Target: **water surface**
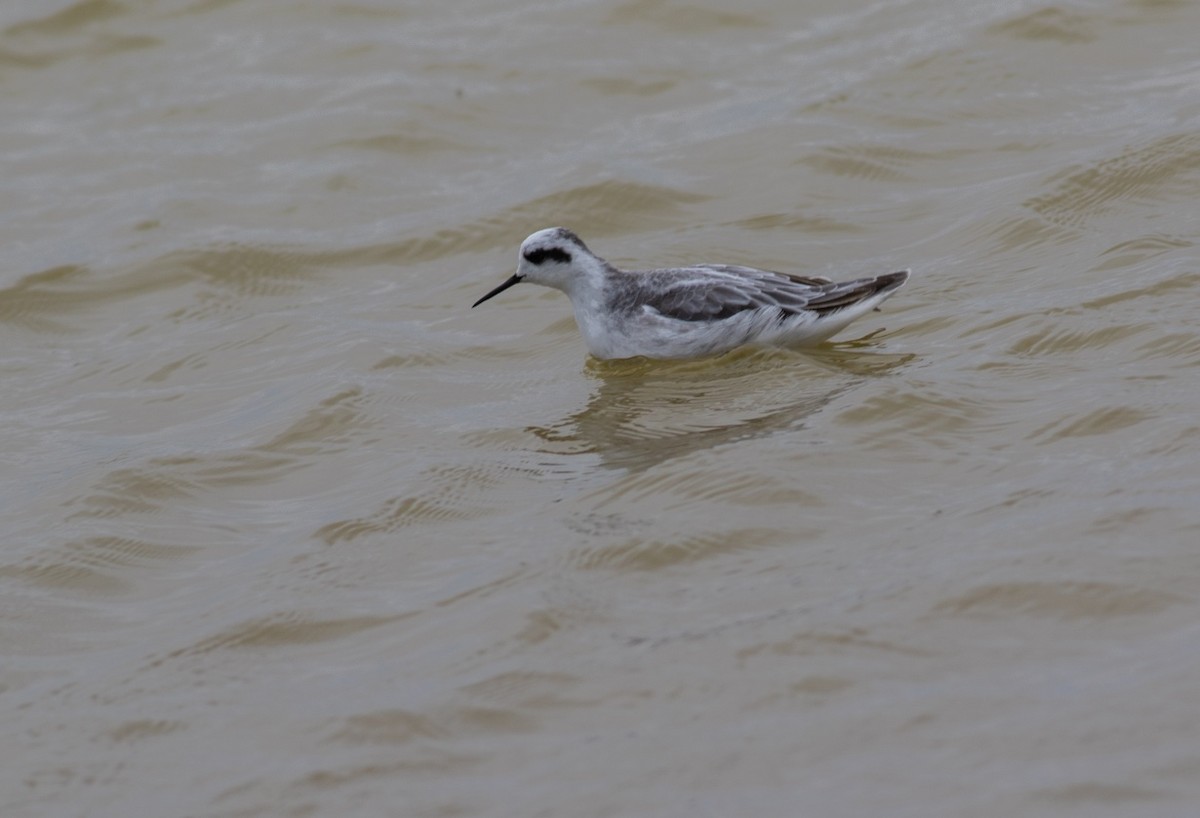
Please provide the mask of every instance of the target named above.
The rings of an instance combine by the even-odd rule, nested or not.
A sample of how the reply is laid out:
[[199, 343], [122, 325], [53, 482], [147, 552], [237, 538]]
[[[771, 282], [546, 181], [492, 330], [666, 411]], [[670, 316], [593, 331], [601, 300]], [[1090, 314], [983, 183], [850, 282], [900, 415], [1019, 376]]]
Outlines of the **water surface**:
[[[474, 816], [1192, 816], [1200, 797], [1195, 681], [1200, 670], [1200, 385], [1200, 219], [1200, 5], [1164, 0], [723, 4], [672, 0], [453, 3], [11, 0], [0, 7], [0, 415], [4, 422], [0, 572], [0, 798], [5, 816], [469, 815]], [[751, 351], [690, 363], [589, 361], [561, 293], [521, 286], [473, 311], [468, 305], [511, 273], [521, 238], [561, 223], [617, 264], [738, 263], [843, 278], [912, 266], [914, 279], [884, 306], [814, 353]]]

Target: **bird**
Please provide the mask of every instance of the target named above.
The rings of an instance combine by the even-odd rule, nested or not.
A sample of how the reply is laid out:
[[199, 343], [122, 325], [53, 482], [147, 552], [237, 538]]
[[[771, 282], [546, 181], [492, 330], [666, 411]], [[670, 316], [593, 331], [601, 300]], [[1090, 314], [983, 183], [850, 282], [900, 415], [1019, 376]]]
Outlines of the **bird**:
[[516, 273], [474, 303], [472, 309], [519, 283], [528, 282], [558, 289], [569, 297], [580, 332], [590, 354], [599, 359], [649, 358], [654, 359], [689, 359], [720, 355], [743, 346], [807, 347], [825, 340], [883, 302], [909, 279], [910, 270], [836, 283], [822, 276], [795, 275], [737, 265], [705, 264], [637, 271], [621, 270], [593, 253], [575, 233], [562, 226], [535, 231], [521, 243]]

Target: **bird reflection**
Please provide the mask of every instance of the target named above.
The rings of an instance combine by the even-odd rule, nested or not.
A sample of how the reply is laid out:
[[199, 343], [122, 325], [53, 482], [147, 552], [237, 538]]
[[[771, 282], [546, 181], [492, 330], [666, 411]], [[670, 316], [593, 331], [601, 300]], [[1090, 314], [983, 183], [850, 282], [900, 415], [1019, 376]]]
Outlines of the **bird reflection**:
[[682, 362], [653, 361], [641, 358], [613, 361], [589, 360], [585, 371], [599, 384], [585, 407], [550, 427], [531, 427], [527, 430], [543, 441], [546, 449], [561, 454], [594, 453], [604, 466], [640, 471], [674, 458], [726, 444], [768, 436], [785, 429], [795, 428], [838, 396], [870, 377], [890, 373], [916, 357], [867, 352], [869, 339], [860, 339], [801, 354], [785, 350], [741, 350], [716, 359]]

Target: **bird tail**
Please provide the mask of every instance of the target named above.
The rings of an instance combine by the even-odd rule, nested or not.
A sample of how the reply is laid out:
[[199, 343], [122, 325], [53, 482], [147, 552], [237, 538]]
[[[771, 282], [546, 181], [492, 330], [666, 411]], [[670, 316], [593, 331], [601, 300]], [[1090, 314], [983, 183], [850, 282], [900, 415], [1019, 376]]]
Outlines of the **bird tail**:
[[859, 279], [840, 283], [826, 287], [825, 291], [809, 300], [806, 308], [814, 311], [821, 315], [826, 315], [861, 305], [866, 308], [856, 311], [856, 315], [868, 311], [882, 301], [906, 282], [910, 274], [909, 269], [869, 278]]

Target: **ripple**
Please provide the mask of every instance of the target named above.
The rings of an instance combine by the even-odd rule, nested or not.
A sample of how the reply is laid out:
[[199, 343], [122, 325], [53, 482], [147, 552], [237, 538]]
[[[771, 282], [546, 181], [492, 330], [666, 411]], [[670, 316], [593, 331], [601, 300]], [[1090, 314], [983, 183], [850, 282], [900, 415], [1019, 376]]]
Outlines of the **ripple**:
[[418, 480], [425, 487], [415, 495], [398, 496], [387, 500], [379, 510], [365, 516], [336, 521], [323, 525], [314, 532], [314, 536], [329, 545], [355, 540], [373, 534], [388, 534], [412, 525], [476, 519], [496, 510], [494, 505], [480, 502], [480, 496], [490, 489], [504, 483], [502, 476], [507, 470], [504, 465], [439, 466], [426, 470]]
[[1152, 789], [1140, 786], [1117, 784], [1104, 781], [1085, 781], [1074, 784], [1037, 790], [1033, 794], [1036, 798], [1053, 802], [1063, 806], [1074, 805], [1086, 811], [1104, 809], [1117, 803], [1139, 803], [1145, 805], [1149, 801], [1175, 798], [1175, 793], [1167, 788]]
[[1036, 430], [1026, 437], [1031, 440], [1041, 438], [1046, 442], [1053, 442], [1069, 438], [1082, 437], [1106, 434], [1136, 425], [1154, 417], [1153, 413], [1129, 407], [1104, 407], [1081, 415], [1077, 415], [1053, 422]]
[[124, 285], [113, 281], [98, 282], [89, 268], [81, 265], [63, 265], [23, 276], [13, 284], [0, 289], [0, 321], [34, 331], [64, 333], [71, 331], [71, 324], [63, 320], [80, 310], [90, 307], [98, 301], [124, 298], [131, 292], [152, 284], [148, 278], [138, 277], [135, 283], [126, 278]]
[[436, 501], [419, 497], [396, 497], [386, 502], [383, 508], [368, 516], [337, 521], [323, 525], [312, 534], [329, 545], [350, 541], [372, 534], [389, 534], [411, 525], [471, 519], [481, 516], [482, 512], [470, 513]]
[[1090, 220], [1108, 211], [1112, 205], [1131, 200], [1152, 200], [1159, 204], [1168, 200], [1186, 201], [1194, 198], [1200, 191], [1200, 134], [1182, 133], [1160, 137], [1143, 146], [1131, 148], [1117, 156], [1101, 160], [1063, 174], [1052, 192], [1040, 195], [1026, 201], [1024, 205], [1051, 223], [1065, 227], [1081, 227]]
[[121, 4], [112, 0], [81, 0], [54, 13], [38, 19], [15, 24], [5, 29], [4, 34], [17, 37], [29, 35], [46, 36], [59, 36], [75, 33], [102, 20], [109, 20], [129, 14], [130, 10]]
[[203, 288], [195, 297], [196, 303], [178, 310], [168, 316], [176, 320], [193, 320], [236, 309], [247, 309], [246, 299], [295, 296], [323, 259], [325, 254], [292, 252], [238, 246], [175, 251], [120, 273], [102, 275], [83, 265], [65, 265], [26, 275], [0, 291], [0, 321], [34, 331], [64, 334], [82, 331], [77, 318], [79, 313], [114, 304], [128, 310], [133, 299], [165, 290], [200, 283]]
[[995, 227], [987, 231], [1000, 253], [1013, 253], [1032, 249], [1046, 245], [1072, 245], [1079, 237], [1078, 230], [1044, 220], [1035, 216], [1020, 215], [1005, 218]]
[[156, 459], [151, 467], [172, 469], [188, 475], [188, 482], [197, 487], [218, 488], [234, 486], [263, 485], [282, 479], [304, 465], [303, 461], [291, 456], [265, 454], [257, 450], [200, 456], [190, 455]]
[[1163, 234], [1151, 234], [1120, 242], [1105, 250], [1101, 255], [1106, 260], [1094, 268], [1098, 271], [1131, 267], [1172, 252], [1182, 249], [1188, 249], [1194, 246], [1194, 241], [1171, 235]]
[[136, 538], [111, 536], [95, 536], [73, 541], [41, 552], [35, 556], [14, 564], [0, 565], [0, 576], [7, 576], [36, 586], [104, 595], [129, 594], [137, 588], [130, 574], [131, 569], [160, 568], [164, 563], [192, 555], [197, 547], [158, 543]]
[[429, 749], [443, 740], [473, 736], [506, 735], [536, 731], [544, 708], [578, 703], [566, 697], [565, 692], [579, 685], [579, 678], [569, 674], [513, 671], [500, 673], [459, 688], [454, 692], [452, 701], [425, 712], [396, 708], [386, 708], [349, 715], [339, 720], [327, 741], [350, 745], [386, 746], [401, 749], [412, 747]]
[[122, 744], [134, 743], [180, 731], [188, 727], [187, 723], [175, 720], [159, 719], [135, 719], [123, 723], [107, 731], [106, 735], [112, 742]]
[[1165, 359], [1176, 366], [1189, 367], [1200, 366], [1200, 336], [1192, 332], [1175, 332], [1158, 337], [1143, 344], [1136, 349], [1140, 354], [1137, 360]]
[[207, 356], [202, 353], [190, 353], [176, 360], [163, 365], [144, 377], [143, 381], [147, 383], [157, 383], [166, 381], [179, 370], [192, 370], [201, 368], [207, 364]]
[[[369, 782], [381, 784], [394, 783], [399, 776], [410, 776], [416, 774], [449, 774], [462, 771], [482, 763], [486, 757], [481, 753], [454, 752], [436, 747], [422, 746], [420, 753], [400, 760], [383, 763], [350, 763], [312, 771], [298, 778], [287, 788], [307, 793], [314, 790], [319, 792], [339, 790], [347, 786]], [[269, 814], [278, 807], [279, 797], [276, 793], [264, 797], [262, 804], [235, 813], [244, 816]], [[465, 814], [465, 810], [452, 805], [448, 807], [441, 805], [437, 810], [420, 810], [418, 814], [455, 816]], [[240, 794], [235, 788], [222, 795]], [[302, 809], [301, 814], [312, 810]], [[344, 796], [344, 792], [339, 798], [339, 803]]]
[[38, 68], [80, 57], [101, 57], [159, 46], [163, 42], [155, 37], [114, 33], [102, 29], [100, 25], [131, 14], [131, 10], [124, 5], [110, 0], [83, 0], [47, 16], [11, 25], [2, 32], [5, 37], [20, 43], [56, 43], [57, 47], [45, 48], [33, 53], [18, 53], [5, 49], [2, 53], [12, 57], [0, 61], [24, 67]]
[[825, 148], [819, 153], [800, 160], [802, 164], [833, 175], [873, 181], [896, 182], [910, 181], [911, 177], [902, 170], [905, 166], [929, 157], [916, 152], [887, 146], [840, 146]]
[[760, 18], [741, 12], [708, 9], [694, 4], [678, 4], [665, 0], [628, 0], [609, 12], [607, 23], [614, 25], [652, 25], [678, 33], [704, 33], [730, 28], [761, 29], [769, 25]]
[[244, 245], [177, 251], [152, 262], [156, 272], [175, 271], [178, 276], [190, 281], [198, 279], [238, 299], [288, 296], [297, 294], [304, 283], [320, 265], [324, 254], [299, 252]]
[[529, 225], [587, 223], [589, 235], [606, 235], [670, 223], [683, 205], [704, 201], [711, 197], [666, 187], [621, 180], [606, 180], [562, 190], [511, 206], [492, 216], [396, 242], [314, 255], [328, 263], [360, 265], [409, 264], [423, 263], [467, 252], [481, 252], [504, 248], [515, 252], [517, 245], [529, 232]]
[[729, 503], [747, 507], [764, 506], [814, 507], [820, 505], [820, 500], [814, 495], [801, 489], [792, 483], [784, 483], [754, 471], [751, 463], [732, 468], [723, 468], [718, 464], [710, 464], [704, 470], [681, 470], [659, 469], [634, 474], [622, 480], [614, 487], [605, 488], [602, 492], [603, 499], [597, 508], [644, 496], [657, 496], [659, 508], [666, 510], [693, 504]]
[[842, 630], [825, 630], [811, 629], [801, 631], [785, 639], [759, 643], [739, 649], [736, 655], [742, 661], [762, 655], [805, 656], [853, 653], [880, 653], [913, 656], [930, 656], [929, 651], [904, 645], [874, 637], [869, 630], [862, 628], [850, 628]]
[[511, 707], [539, 708], [569, 704], [580, 704], [579, 700], [565, 696], [566, 692], [576, 687], [584, 680], [573, 674], [558, 672], [516, 671], [504, 671], [477, 682], [466, 685], [459, 689], [459, 693], [497, 705]]
[[825, 216], [806, 216], [793, 213], [774, 213], [755, 216], [728, 223], [733, 226], [751, 230], [783, 230], [807, 232], [816, 234], [837, 233], [862, 233], [867, 231], [862, 225], [838, 220]]
[[188, 477], [170, 474], [155, 467], [162, 464], [152, 462], [145, 467], [116, 469], [97, 481], [91, 493], [67, 501], [64, 506], [82, 505], [83, 509], [69, 516], [68, 520], [78, 517], [93, 517], [104, 518], [127, 514], [158, 512], [165, 504], [195, 497], [197, 493], [197, 484]]
[[1126, 339], [1154, 329], [1154, 324], [1144, 324], [1104, 326], [1094, 328], [1078, 329], [1053, 325], [1042, 328], [1015, 341], [1007, 350], [1008, 354], [1024, 357], [1054, 356], [1094, 349], [1103, 349]]
[[999, 401], [974, 399], [906, 390], [874, 395], [863, 400], [858, 405], [840, 412], [837, 417], [838, 422], [866, 428], [875, 442], [863, 445], [884, 447], [891, 446], [890, 440], [916, 434], [927, 442], [943, 445], [958, 445], [962, 440], [971, 438], [983, 424], [995, 416], [1001, 408]]
[[660, 538], [634, 538], [619, 543], [585, 547], [573, 550], [570, 562], [583, 570], [600, 568], [642, 572], [659, 570], [744, 551], [775, 547], [816, 538], [815, 530], [797, 527], [787, 532], [772, 528], [750, 526], [735, 528], [723, 531], [685, 535], [670, 539]]
[[405, 156], [422, 155], [440, 151], [464, 150], [469, 147], [443, 136], [418, 135], [413, 133], [391, 133], [336, 142], [331, 147], [376, 151]]
[[1031, 41], [1053, 41], [1067, 44], [1094, 42], [1097, 36], [1094, 30], [1093, 17], [1055, 7], [1049, 7], [988, 28], [989, 33], [998, 34]]
[[1082, 307], [1089, 309], [1100, 309], [1131, 300], [1146, 297], [1156, 297], [1173, 294], [1179, 290], [1187, 290], [1200, 286], [1200, 273], [1189, 273], [1182, 275], [1176, 276], [1157, 282], [1145, 284], [1109, 295], [1083, 302]]
[[446, 736], [449, 732], [437, 719], [403, 709], [385, 709], [347, 717], [342, 726], [333, 733], [331, 740], [341, 743], [360, 745], [403, 745], [426, 739]]
[[30, 69], [43, 68], [58, 61], [60, 55], [49, 53], [25, 53], [0, 46], [0, 67], [25, 68]]
[[583, 85], [594, 89], [608, 96], [639, 96], [646, 97], [655, 96], [666, 92], [676, 87], [680, 81], [675, 79], [667, 79], [655, 81], [636, 80], [620, 77], [607, 77], [582, 80]]
[[[507, 362], [513, 359], [514, 351], [489, 344], [462, 344], [451, 347], [443, 343], [428, 349], [390, 355], [372, 365], [371, 371], [380, 371], [394, 369], [442, 369], [465, 362], [482, 363]], [[481, 372], [480, 379], [485, 376]], [[501, 377], [509, 378], [507, 374]]]
[[342, 639], [407, 618], [409, 614], [386, 616], [369, 616], [321, 618], [296, 612], [282, 612], [241, 623], [200, 641], [194, 645], [172, 652], [169, 659], [206, 654], [216, 651], [312, 645]]
[[[1170, 519], [1173, 510], [1162, 508], [1138, 507], [1108, 514], [1095, 520], [1089, 527], [1089, 533], [1096, 534], [1116, 534], [1128, 537], [1129, 533], [1138, 527], [1156, 521], [1160, 518]], [[1196, 524], [1189, 527], [1193, 530], [1200, 528], [1200, 524]]]
[[269, 453], [285, 453], [293, 455], [310, 455], [344, 448], [360, 433], [370, 428], [371, 424], [363, 410], [367, 398], [361, 388], [352, 387], [323, 400], [284, 430], [259, 447], [259, 451]]
[[1182, 426], [1176, 434], [1173, 439], [1161, 445], [1151, 447], [1147, 449], [1146, 454], [1157, 457], [1170, 457], [1183, 452], [1195, 452], [1197, 442], [1200, 441], [1200, 426]]
[[1109, 618], [1156, 613], [1185, 600], [1175, 594], [1110, 583], [1061, 581], [1057, 582], [1013, 582], [985, 585], [967, 593], [937, 603], [934, 611], [956, 615], [985, 616], [1020, 614], [1050, 619], [1067, 620]]

